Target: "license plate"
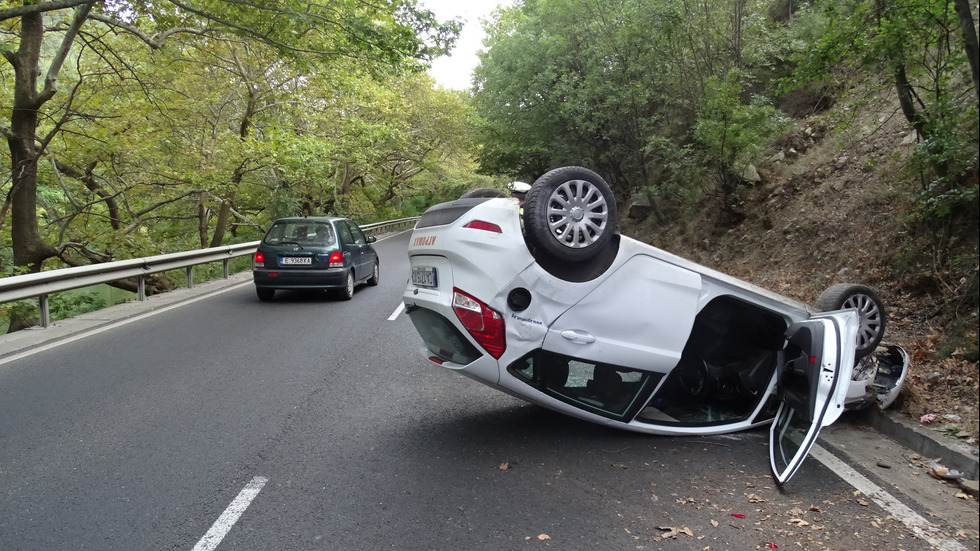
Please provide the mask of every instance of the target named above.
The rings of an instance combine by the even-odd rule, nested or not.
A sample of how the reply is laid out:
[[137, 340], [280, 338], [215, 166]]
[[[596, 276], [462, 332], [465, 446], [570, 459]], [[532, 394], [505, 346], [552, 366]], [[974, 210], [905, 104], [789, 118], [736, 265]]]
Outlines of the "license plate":
[[413, 285], [424, 287], [436, 287], [437, 284], [436, 269], [432, 267], [416, 266], [412, 268], [411, 279]]
[[311, 265], [312, 261], [311, 257], [280, 257], [279, 262], [280, 265]]

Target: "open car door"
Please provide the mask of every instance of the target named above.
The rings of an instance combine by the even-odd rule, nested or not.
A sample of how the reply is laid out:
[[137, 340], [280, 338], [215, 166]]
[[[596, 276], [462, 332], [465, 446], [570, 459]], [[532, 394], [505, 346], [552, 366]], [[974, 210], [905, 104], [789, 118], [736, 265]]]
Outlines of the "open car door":
[[794, 475], [816, 440], [820, 429], [833, 423], [843, 412], [847, 388], [855, 361], [855, 349], [859, 318], [855, 310], [844, 310], [817, 315], [803, 322], [794, 323], [787, 332], [787, 344], [781, 355], [777, 383], [780, 405], [770, 429], [770, 458], [772, 471], [778, 484], [784, 484]]

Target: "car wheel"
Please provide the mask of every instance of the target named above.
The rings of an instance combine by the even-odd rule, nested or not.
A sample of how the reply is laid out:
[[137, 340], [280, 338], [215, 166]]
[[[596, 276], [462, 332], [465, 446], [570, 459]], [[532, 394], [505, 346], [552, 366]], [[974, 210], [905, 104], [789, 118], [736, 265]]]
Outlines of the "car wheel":
[[489, 188], [477, 188], [466, 192], [460, 196], [460, 199], [477, 198], [498, 198], [507, 197], [507, 195], [497, 189]]
[[347, 275], [346, 283], [343, 289], [341, 289], [341, 298], [344, 300], [351, 300], [353, 297], [355, 284], [353, 272], [351, 270]]
[[258, 297], [261, 301], [269, 301], [273, 299], [275, 293], [275, 289], [266, 288], [262, 288], [256, 287], [256, 293]]
[[376, 260], [373, 267], [373, 272], [371, 277], [367, 281], [368, 285], [373, 286], [377, 286], [379, 283], [379, 274], [380, 276], [379, 262]]
[[582, 167], [565, 167], [550, 171], [537, 179], [528, 192], [524, 205], [524, 218], [526, 238], [533, 248], [557, 261], [566, 262], [582, 262], [592, 259], [610, 242], [617, 230], [617, 211], [615, 199], [609, 185], [597, 173]]
[[872, 353], [881, 341], [885, 332], [886, 318], [885, 310], [882, 302], [873, 290], [866, 286], [846, 283], [834, 285], [826, 289], [818, 298], [814, 306], [817, 310], [822, 312], [853, 308], [857, 309], [860, 319], [856, 350], [856, 359], [862, 358]]

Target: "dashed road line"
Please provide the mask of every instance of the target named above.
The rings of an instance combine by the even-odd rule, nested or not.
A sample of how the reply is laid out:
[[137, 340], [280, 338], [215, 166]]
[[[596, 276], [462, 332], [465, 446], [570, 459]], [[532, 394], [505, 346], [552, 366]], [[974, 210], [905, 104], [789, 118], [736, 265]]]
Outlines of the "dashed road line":
[[193, 551], [213, 551], [221, 542], [268, 481], [267, 477], [256, 476], [249, 482], [215, 522], [193, 549]]
[[392, 321], [396, 319], [400, 313], [404, 310], [405, 306], [403, 302], [401, 302], [395, 310], [387, 319], [388, 321]]

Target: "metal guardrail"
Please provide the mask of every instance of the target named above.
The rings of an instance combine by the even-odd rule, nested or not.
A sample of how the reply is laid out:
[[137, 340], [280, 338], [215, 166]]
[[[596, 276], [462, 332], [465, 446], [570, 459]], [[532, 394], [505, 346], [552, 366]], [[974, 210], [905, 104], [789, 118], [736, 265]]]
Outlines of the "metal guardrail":
[[[229, 278], [229, 261], [234, 258], [253, 254], [260, 241], [246, 243], [89, 265], [0, 278], [0, 303], [36, 297], [39, 301], [41, 327], [50, 325], [48, 295], [59, 292], [136, 277], [137, 281], [137, 298], [141, 301], [145, 300], [145, 278], [153, 274], [182, 268], [186, 270], [187, 287], [193, 287], [193, 268], [198, 265], [219, 262], [223, 263], [223, 278]], [[414, 217], [359, 226], [369, 236], [408, 228], [417, 221], [419, 217]]]

